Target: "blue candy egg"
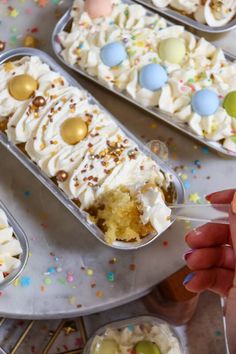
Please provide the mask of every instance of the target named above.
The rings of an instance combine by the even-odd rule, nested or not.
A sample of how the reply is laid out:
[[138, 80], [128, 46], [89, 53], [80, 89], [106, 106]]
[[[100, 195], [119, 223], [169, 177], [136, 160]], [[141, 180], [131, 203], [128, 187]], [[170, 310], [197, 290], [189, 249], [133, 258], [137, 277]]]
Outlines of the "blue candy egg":
[[152, 91], [156, 91], [160, 89], [160, 88], [164, 86], [168, 79], [168, 76], [166, 71], [161, 65], [152, 63], [152, 64], [145, 65], [141, 70], [139, 76], [139, 82], [140, 86], [147, 89]]
[[123, 44], [119, 42], [113, 42], [104, 46], [101, 50], [100, 55], [102, 62], [106, 65], [110, 67], [112, 67], [116, 66], [120, 64], [126, 59], [127, 55], [126, 50]]
[[205, 89], [200, 90], [195, 93], [192, 98], [192, 107], [193, 111], [202, 116], [207, 116], [211, 115], [215, 113], [219, 107], [220, 103], [218, 96], [214, 91], [205, 88]]

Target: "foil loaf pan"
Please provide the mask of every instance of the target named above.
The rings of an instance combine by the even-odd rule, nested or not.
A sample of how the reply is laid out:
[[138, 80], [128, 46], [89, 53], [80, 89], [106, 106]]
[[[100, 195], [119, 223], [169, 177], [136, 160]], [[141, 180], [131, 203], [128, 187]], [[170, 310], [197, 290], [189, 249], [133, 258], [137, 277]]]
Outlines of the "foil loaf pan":
[[[6, 134], [0, 132], [0, 143], [6, 148], [46, 187], [50, 190], [53, 194], [78, 220], [100, 241], [104, 244], [111, 247], [124, 250], [131, 250], [140, 248], [148, 244], [161, 235], [156, 233], [146, 236], [139, 242], [125, 242], [117, 241], [110, 245], [105, 242], [103, 232], [93, 223], [88, 218], [88, 214], [80, 209], [29, 157], [21, 151], [19, 147], [11, 143], [8, 139]], [[97, 105], [110, 116], [129, 138], [134, 141], [142, 152], [153, 159], [163, 172], [172, 175], [171, 189], [172, 203], [184, 203], [184, 190], [183, 185], [178, 175], [164, 162], [157, 156], [143, 143], [127, 129], [98, 102], [92, 95], [85, 91], [77, 81], [71, 76], [47, 54], [37, 49], [29, 48], [20, 48], [11, 50], [0, 55], [0, 65], [8, 61], [13, 61], [19, 59], [24, 56], [37, 56], [53, 70], [61, 74], [71, 86], [77, 87], [87, 93], [87, 96], [90, 102]]]
[[158, 7], [153, 4], [152, 0], [135, 0], [135, 2], [139, 3], [157, 12], [165, 17], [167, 17], [172, 20], [177, 21], [182, 24], [189, 27], [202, 32], [213, 34], [218, 34], [227, 32], [232, 30], [236, 28], [236, 17], [234, 17], [231, 21], [226, 24], [222, 26], [216, 27], [212, 27], [206, 24], [201, 23], [196, 20], [181, 13], [169, 7], [164, 8]]
[[[136, 100], [127, 95], [126, 93], [115, 88], [111, 88], [106, 85], [98, 80], [96, 76], [93, 76], [89, 74], [84, 70], [78, 66], [69, 64], [61, 55], [62, 48], [60, 43], [58, 37], [61, 31], [65, 30], [66, 31], [70, 30], [72, 22], [71, 9], [69, 9], [58, 22], [55, 27], [52, 36], [52, 44], [54, 52], [60, 61], [69, 68], [73, 70], [103, 87], [117, 95], [132, 103], [153, 115], [155, 117], [167, 123], [178, 130], [210, 148], [218, 153], [222, 156], [231, 158], [236, 157], [236, 152], [230, 151], [225, 148], [218, 142], [210, 140], [200, 136], [193, 132], [191, 128], [182, 122], [177, 121], [177, 119], [173, 119], [172, 115], [156, 107], [147, 107], [143, 105]], [[226, 57], [230, 61], [236, 60], [236, 57], [230, 54], [231, 53], [224, 52]], [[126, 3], [130, 4], [134, 4], [134, 1], [128, 0], [122, 0]], [[167, 25], [174, 25], [174, 23], [167, 21]], [[154, 14], [154, 12], [150, 10], [147, 10], [149, 14]]]
[[20, 267], [16, 269], [8, 275], [5, 278], [0, 284], [0, 290], [4, 289], [5, 288], [9, 285], [16, 279], [18, 278], [24, 269], [28, 259], [29, 254], [29, 250], [28, 241], [26, 236], [23, 230], [19, 224], [14, 218], [10, 212], [1, 200], [0, 201], [0, 209], [4, 211], [7, 217], [7, 218], [10, 228], [11, 226], [14, 232], [14, 237], [18, 240], [20, 244], [22, 249], [22, 253], [21, 254], [18, 258], [19, 258], [21, 262]]

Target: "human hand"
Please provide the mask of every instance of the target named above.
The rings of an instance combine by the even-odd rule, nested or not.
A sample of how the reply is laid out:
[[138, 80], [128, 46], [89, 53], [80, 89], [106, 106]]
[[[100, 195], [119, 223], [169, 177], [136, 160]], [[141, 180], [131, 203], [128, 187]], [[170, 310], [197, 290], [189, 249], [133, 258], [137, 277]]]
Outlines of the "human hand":
[[210, 290], [222, 296], [226, 296], [226, 315], [227, 333], [229, 344], [230, 352], [236, 353], [236, 340], [235, 336], [236, 320], [235, 311], [236, 313], [236, 212], [235, 208], [236, 200], [236, 190], [228, 190], [207, 195], [207, 200], [216, 204], [227, 204], [232, 202], [232, 206], [229, 215], [230, 225], [216, 224], [206, 224], [190, 232], [186, 236], [186, 243], [190, 246], [191, 250], [183, 255], [186, 261], [188, 266], [193, 272], [188, 275], [184, 281], [184, 285], [189, 291], [196, 292], [201, 292], [205, 290]]

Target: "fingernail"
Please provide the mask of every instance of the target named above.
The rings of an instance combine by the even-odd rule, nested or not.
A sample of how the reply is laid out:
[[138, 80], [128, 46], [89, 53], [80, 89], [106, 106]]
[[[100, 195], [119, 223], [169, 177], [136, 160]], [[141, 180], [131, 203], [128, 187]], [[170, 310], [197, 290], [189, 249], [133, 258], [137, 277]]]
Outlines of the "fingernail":
[[211, 202], [211, 200], [212, 196], [216, 193], [212, 193], [208, 195], [204, 198], [207, 200]]
[[183, 285], [185, 285], [191, 281], [195, 275], [195, 273], [189, 273], [185, 278], [183, 282]]
[[236, 215], [236, 193], [235, 191], [233, 198], [233, 199], [231, 203], [231, 207], [232, 213]]
[[195, 236], [198, 236], [202, 234], [202, 232], [200, 228], [195, 228], [197, 229], [193, 229], [185, 235], [185, 240], [186, 242], [189, 235]]
[[193, 253], [193, 250], [192, 249], [184, 253], [182, 259], [183, 257], [183, 260], [187, 261], [188, 257]]

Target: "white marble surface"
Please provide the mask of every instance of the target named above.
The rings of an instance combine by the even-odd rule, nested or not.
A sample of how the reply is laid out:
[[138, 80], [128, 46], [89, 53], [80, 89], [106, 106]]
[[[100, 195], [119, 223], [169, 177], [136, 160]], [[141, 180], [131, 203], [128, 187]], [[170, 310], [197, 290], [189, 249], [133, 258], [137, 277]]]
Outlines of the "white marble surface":
[[[156, 242], [142, 250], [130, 253], [114, 251], [98, 243], [49, 192], [6, 151], [0, 146], [0, 198], [6, 203], [25, 230], [28, 236], [32, 255], [20, 281], [3, 292], [0, 299], [0, 312], [3, 316], [21, 318], [50, 318], [67, 317], [96, 312], [122, 304], [139, 297], [148, 292], [151, 287], [178, 269], [183, 265], [182, 254], [186, 248], [184, 241], [184, 235], [189, 225], [182, 223], [177, 223]], [[201, 147], [189, 138], [112, 94], [75, 74], [73, 75], [130, 129], [145, 140], [160, 138], [169, 143], [170, 157], [169, 163], [174, 167], [183, 166], [177, 169], [185, 181], [186, 188], [186, 199], [199, 196], [203, 200], [205, 194], [221, 189], [235, 187], [236, 164], [234, 160], [227, 160]], [[56, 7], [51, 1], [44, 8], [39, 8], [34, 1], [1, 1], [0, 6], [0, 40], [7, 40], [7, 47], [11, 47], [9, 40], [13, 33], [17, 34], [14, 46], [20, 46], [27, 30], [38, 26], [38, 31], [32, 35], [39, 37], [39, 47], [51, 53], [50, 35], [55, 23], [54, 14]], [[234, 43], [236, 31], [223, 36], [211, 37], [215, 43], [236, 54], [236, 48]], [[6, 16], [6, 8], [9, 4], [19, 10], [19, 15], [14, 18]], [[61, 267], [61, 272], [50, 276], [44, 275], [48, 267]], [[106, 275], [108, 271], [116, 271], [116, 277], [113, 283], [108, 282]], [[67, 272], [73, 272], [74, 281], [70, 283], [66, 280]], [[89, 276], [85, 270], [81, 270], [80, 266], [93, 269], [93, 275]], [[63, 10], [69, 5], [69, 1], [60, 2], [59, 8]], [[116, 265], [110, 265], [108, 261], [114, 257], [118, 258]], [[201, 169], [196, 167], [194, 160], [200, 160]], [[29, 16], [26, 11], [29, 7], [32, 11]], [[135, 265], [134, 270], [130, 270], [130, 265]]]

